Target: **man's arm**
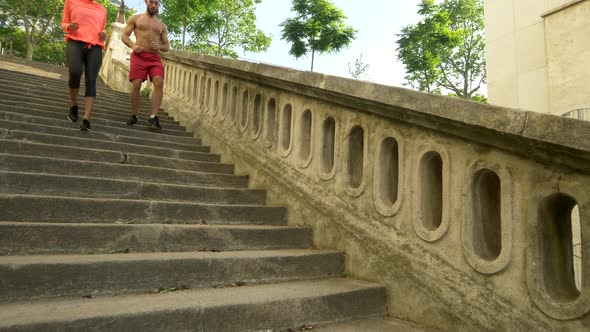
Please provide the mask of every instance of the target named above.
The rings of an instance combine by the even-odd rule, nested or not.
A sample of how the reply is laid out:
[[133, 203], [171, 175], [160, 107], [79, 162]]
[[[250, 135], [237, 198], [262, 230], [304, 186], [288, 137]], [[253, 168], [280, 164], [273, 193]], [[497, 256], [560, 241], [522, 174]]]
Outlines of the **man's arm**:
[[167, 36], [167, 28], [165, 24], [162, 24], [163, 26], [162, 32], [160, 36], [161, 41], [160, 50], [160, 51], [164, 52], [168, 52], [169, 50], [170, 45], [169, 40]]
[[121, 40], [123, 43], [134, 51], [137, 46], [131, 41], [130, 37], [131, 33], [135, 30], [137, 17], [134, 14], [129, 20], [127, 24], [123, 30], [123, 32], [121, 36]]

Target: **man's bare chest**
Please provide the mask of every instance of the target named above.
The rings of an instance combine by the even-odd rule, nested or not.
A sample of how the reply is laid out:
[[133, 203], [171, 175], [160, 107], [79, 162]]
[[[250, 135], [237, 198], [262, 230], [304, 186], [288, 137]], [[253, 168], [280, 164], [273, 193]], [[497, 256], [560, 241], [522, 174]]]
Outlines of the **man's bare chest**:
[[152, 20], [146, 19], [144, 20], [139, 20], [136, 25], [136, 30], [140, 31], [141, 32], [149, 33], [157, 35], [160, 35], [162, 31], [162, 23], [157, 20]]

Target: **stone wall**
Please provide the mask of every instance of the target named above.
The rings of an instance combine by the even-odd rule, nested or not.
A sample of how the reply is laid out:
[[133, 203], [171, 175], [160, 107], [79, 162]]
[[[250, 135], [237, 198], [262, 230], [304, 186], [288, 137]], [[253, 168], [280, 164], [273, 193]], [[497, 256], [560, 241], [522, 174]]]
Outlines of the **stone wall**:
[[[387, 285], [390, 315], [445, 330], [549, 330], [555, 328], [577, 330], [590, 327], [590, 290], [588, 285], [590, 246], [581, 243], [581, 261], [574, 258], [572, 211], [579, 206], [582, 239], [589, 239], [590, 195], [590, 124], [570, 119], [491, 106], [392, 87], [261, 64], [175, 51], [163, 55], [166, 69], [164, 108], [185, 126], [196, 133], [228, 162], [235, 164], [237, 173], [249, 174], [251, 187], [267, 189], [269, 203], [287, 206], [290, 225], [312, 225], [316, 247], [345, 250], [347, 274]], [[582, 276], [581, 291], [576, 287], [576, 276]]]
[[590, 71], [590, 57], [588, 47], [590, 40], [590, 0], [484, 0], [488, 93], [490, 103], [504, 106], [560, 115], [573, 111], [590, 107], [590, 86], [584, 82]]

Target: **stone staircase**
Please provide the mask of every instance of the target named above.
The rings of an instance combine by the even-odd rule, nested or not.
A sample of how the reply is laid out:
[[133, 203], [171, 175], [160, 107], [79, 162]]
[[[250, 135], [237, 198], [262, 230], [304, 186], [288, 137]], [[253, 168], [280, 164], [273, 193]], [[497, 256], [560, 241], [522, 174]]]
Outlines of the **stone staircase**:
[[125, 124], [129, 108], [128, 96], [99, 85], [91, 132], [83, 132], [66, 119], [67, 81], [10, 70], [0, 69], [0, 331], [263, 331], [299, 330], [306, 327], [386, 315], [385, 289], [377, 285], [343, 277], [344, 256], [342, 252], [313, 249], [310, 228], [287, 225], [287, 210], [283, 207], [265, 205], [265, 191], [249, 189], [247, 176], [233, 175], [233, 165], [220, 163], [220, 158], [165, 114], [161, 114], [162, 132], [146, 128], [147, 99], [143, 99], [139, 126], [130, 127]]

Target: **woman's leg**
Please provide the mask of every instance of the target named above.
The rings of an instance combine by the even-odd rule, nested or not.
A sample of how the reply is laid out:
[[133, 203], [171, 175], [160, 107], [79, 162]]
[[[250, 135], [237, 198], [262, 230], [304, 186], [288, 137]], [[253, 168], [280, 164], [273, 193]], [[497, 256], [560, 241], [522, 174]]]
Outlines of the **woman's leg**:
[[69, 40], [66, 46], [66, 56], [69, 73], [69, 79], [68, 83], [69, 87], [70, 103], [70, 108], [68, 116], [72, 122], [76, 122], [78, 117], [77, 95], [79, 90], [83, 64], [83, 54], [82, 50], [84, 44], [73, 40]]
[[98, 75], [99, 70], [102, 63], [102, 47], [94, 45], [90, 48], [85, 49], [85, 71], [86, 87], [84, 103], [85, 103], [85, 110], [84, 119], [88, 120], [90, 118], [96, 96], [96, 82]]

